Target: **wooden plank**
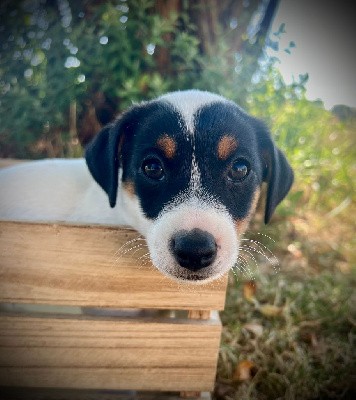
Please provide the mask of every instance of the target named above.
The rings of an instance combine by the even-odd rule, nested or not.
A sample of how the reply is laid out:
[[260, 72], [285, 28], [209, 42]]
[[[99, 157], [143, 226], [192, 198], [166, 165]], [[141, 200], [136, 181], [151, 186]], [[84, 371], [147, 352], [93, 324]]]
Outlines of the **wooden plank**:
[[[188, 318], [194, 320], [209, 320], [211, 316], [211, 311], [205, 310], [189, 310], [188, 313]], [[186, 399], [189, 398], [196, 398], [200, 397], [200, 392], [194, 391], [182, 391], [180, 395], [181, 395], [181, 397]]]
[[[85, 400], [183, 400], [176, 392], [141, 391], [129, 391], [107, 390], [86, 390], [64, 389], [32, 388], [18, 388], [2, 387], [0, 390], [0, 396], [1, 400]], [[193, 400], [211, 400], [211, 394], [208, 392], [202, 392], [199, 398], [190, 398]]]
[[[0, 221], [0, 302], [100, 307], [131, 308], [222, 310], [224, 306], [227, 280], [226, 276], [217, 281], [204, 285], [178, 283], [164, 276], [148, 261], [142, 262], [141, 255], [148, 251], [144, 241], [138, 240], [139, 234], [133, 230], [99, 226], [73, 226], [58, 224], [48, 224]], [[120, 256], [117, 252], [121, 248]]]
[[132, 319], [75, 317], [51, 318], [35, 316], [25, 316], [4, 315], [0, 316], [0, 385], [7, 386], [67, 388], [106, 389], [160, 390], [171, 391], [211, 391], [214, 384], [221, 330], [221, 324], [215, 312], [214, 318], [204, 321], [164, 319], [160, 320], [142, 319]]

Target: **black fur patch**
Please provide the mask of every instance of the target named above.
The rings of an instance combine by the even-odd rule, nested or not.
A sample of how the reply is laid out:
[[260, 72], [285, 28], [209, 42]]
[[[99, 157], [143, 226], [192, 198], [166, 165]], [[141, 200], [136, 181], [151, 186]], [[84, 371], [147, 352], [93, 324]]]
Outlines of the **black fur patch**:
[[[196, 158], [201, 174], [203, 188], [225, 206], [234, 220], [245, 218], [249, 212], [256, 189], [262, 184], [263, 164], [258, 150], [257, 139], [252, 119], [235, 105], [222, 103], [216, 103], [203, 107], [198, 113], [195, 120], [196, 129], [195, 138]], [[238, 159], [244, 159], [250, 164], [251, 168], [246, 178], [241, 181], [234, 182], [229, 179], [228, 174], [233, 162]], [[235, 138], [239, 144], [226, 160], [219, 159], [216, 150], [221, 139], [227, 134]]]
[[[143, 212], [149, 218], [156, 218], [163, 208], [167, 204], [180, 193], [188, 189], [190, 183], [193, 148], [195, 146], [195, 156], [201, 175], [201, 181], [204, 194], [214, 198], [226, 207], [234, 219], [242, 219], [248, 214], [255, 190], [262, 184], [263, 163], [259, 155], [256, 137], [252, 121], [249, 117], [235, 106], [222, 103], [215, 103], [202, 108], [195, 117], [195, 131], [193, 135], [189, 134], [186, 130], [180, 115], [168, 104], [157, 102], [155, 109], [148, 108], [145, 113], [141, 113], [141, 120], [133, 136], [125, 142], [123, 149], [123, 181], [130, 180], [135, 182], [136, 193], [139, 198]], [[231, 163], [241, 157], [245, 159], [251, 164], [251, 170], [246, 179], [241, 182], [232, 183], [227, 176]], [[165, 176], [160, 182], [153, 181], [146, 177], [141, 168], [143, 161], [152, 158], [158, 158], [164, 166]], [[227, 133], [237, 139], [239, 146], [226, 160], [219, 160], [216, 151], [220, 139]], [[177, 145], [175, 159], [168, 159], [156, 144], [156, 140], [164, 134], [173, 138]]]
[[[216, 102], [204, 106], [197, 111], [194, 120], [194, 134], [186, 131], [185, 121], [170, 103], [161, 100], [157, 100], [133, 107], [114, 123], [102, 130], [89, 145], [86, 152], [88, 166], [94, 178], [107, 193], [112, 207], [116, 201], [118, 168], [122, 168], [122, 181], [133, 183], [143, 211], [146, 217], [150, 219], [156, 218], [165, 206], [190, 187], [193, 150], [200, 173], [202, 190], [205, 197], [213, 199], [224, 205], [235, 221], [243, 219], [248, 215], [256, 191], [265, 180], [268, 184], [265, 221], [268, 222], [275, 208], [288, 192], [293, 181], [293, 173], [283, 154], [275, 146], [266, 127], [259, 121], [251, 117], [231, 102]], [[159, 160], [164, 170], [164, 177], [160, 180], [154, 180], [147, 177], [142, 166], [145, 160]], [[250, 167], [248, 175], [242, 181], [232, 181], [229, 177], [230, 168], [236, 160], [245, 160]], [[226, 159], [219, 159], [217, 152], [218, 142], [226, 135], [235, 138], [238, 145]], [[170, 135], [176, 144], [174, 158], [167, 158], [157, 144], [158, 139], [164, 135]]]
[[[180, 116], [169, 104], [157, 101], [148, 106], [141, 114], [139, 123], [134, 134], [126, 138], [122, 151], [123, 182], [130, 180], [135, 183], [136, 193], [139, 199], [143, 211], [146, 217], [151, 219], [156, 218], [166, 204], [170, 202], [176, 196], [187, 188], [189, 184], [192, 153], [192, 148], [190, 144], [186, 139], [187, 133], [184, 128], [184, 123], [181, 121]], [[164, 168], [165, 174], [164, 178], [160, 181], [154, 181], [145, 176], [144, 172], [141, 167], [144, 161], [153, 158], [160, 160]], [[167, 158], [162, 150], [157, 145], [157, 140], [164, 135], [168, 135], [173, 138], [176, 143], [176, 153], [174, 158]]]

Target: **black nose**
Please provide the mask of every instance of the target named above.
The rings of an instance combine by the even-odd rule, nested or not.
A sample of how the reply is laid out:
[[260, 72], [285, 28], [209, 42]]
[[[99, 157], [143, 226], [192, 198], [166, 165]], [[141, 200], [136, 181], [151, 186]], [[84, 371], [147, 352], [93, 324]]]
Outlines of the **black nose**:
[[212, 264], [216, 257], [217, 251], [217, 246], [214, 237], [208, 232], [196, 228], [190, 231], [183, 230], [176, 233], [171, 240], [171, 250], [175, 258], [179, 264], [181, 266], [192, 271], [197, 271]]

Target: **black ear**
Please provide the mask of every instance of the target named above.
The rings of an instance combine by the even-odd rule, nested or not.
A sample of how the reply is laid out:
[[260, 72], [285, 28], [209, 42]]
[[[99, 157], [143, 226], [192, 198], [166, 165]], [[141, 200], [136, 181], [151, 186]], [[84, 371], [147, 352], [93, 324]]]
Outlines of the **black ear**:
[[143, 104], [134, 106], [126, 112], [118, 119], [114, 122], [104, 127], [87, 146], [85, 152], [85, 157], [89, 170], [96, 181], [108, 195], [110, 206], [115, 208], [118, 188], [118, 176], [121, 152], [124, 144], [134, 131], [138, 124], [141, 113], [145, 108]]
[[267, 164], [267, 180], [268, 186], [265, 213], [265, 223], [267, 224], [270, 220], [273, 213], [278, 204], [283, 200], [291, 188], [294, 178], [293, 171], [283, 153], [273, 145], [269, 162]]
[[267, 191], [267, 196], [265, 210], [265, 223], [267, 224], [270, 220], [276, 207], [285, 197], [291, 188], [294, 178], [293, 170], [292, 169], [283, 153], [276, 147], [266, 127], [262, 132], [258, 132], [258, 138], [265, 164], [264, 182], [265, 180], [268, 186]]
[[110, 206], [114, 208], [116, 202], [118, 183], [119, 155], [119, 146], [120, 138], [123, 134], [122, 129], [122, 121], [119, 120], [104, 127], [87, 146], [85, 152], [85, 158], [90, 172], [95, 180], [107, 194], [109, 198]]
[[147, 114], [157, 109], [159, 103], [153, 102], [143, 102], [133, 106], [114, 122], [104, 127], [94, 138], [88, 145], [85, 152], [85, 157], [89, 170], [96, 181], [108, 195], [110, 206], [115, 207], [117, 195], [119, 174], [119, 168], [125, 158], [130, 156], [130, 146], [131, 140]]

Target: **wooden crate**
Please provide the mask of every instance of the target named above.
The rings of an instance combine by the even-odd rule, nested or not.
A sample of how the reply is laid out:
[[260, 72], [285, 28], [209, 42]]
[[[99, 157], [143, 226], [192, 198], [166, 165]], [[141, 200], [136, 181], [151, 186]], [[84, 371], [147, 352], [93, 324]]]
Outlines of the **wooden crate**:
[[2, 311], [0, 315], [0, 386], [48, 388], [180, 391], [200, 392], [213, 390], [221, 331], [221, 324], [216, 310], [223, 310], [227, 278], [205, 285], [182, 284], [165, 277], [143, 257], [146, 248], [125, 251], [139, 242], [133, 240], [139, 236], [133, 230], [110, 227], [1, 221], [0, 226], [0, 301]]

